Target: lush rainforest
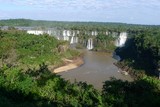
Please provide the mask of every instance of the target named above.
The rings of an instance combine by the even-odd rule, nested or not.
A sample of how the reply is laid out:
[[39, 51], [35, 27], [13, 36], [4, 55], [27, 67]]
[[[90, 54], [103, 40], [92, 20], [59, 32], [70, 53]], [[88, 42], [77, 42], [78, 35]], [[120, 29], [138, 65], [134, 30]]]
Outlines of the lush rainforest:
[[148, 30], [148, 29], [155, 30], [160, 30], [159, 28], [160, 26], [156, 25], [157, 26], [153, 25], [137, 25], [122, 23], [100, 22], [75, 22], [59, 21], [52, 21], [38, 20], [22, 19], [10, 19], [8, 20], [0, 20], [0, 26], [9, 26], [14, 27], [18, 26], [33, 27], [39, 27], [44, 29], [46, 28], [50, 28], [55, 27], [60, 29], [64, 28], [65, 29], [71, 29], [76, 30], [74, 29], [83, 30], [95, 30], [99, 31], [98, 30], [102, 31], [105, 30], [105, 31], [107, 30], [117, 32], [125, 31], [132, 32], [137, 32], [141, 31], [145, 29]]
[[[82, 55], [75, 50], [69, 48], [68, 42], [64, 41], [60, 41], [53, 37], [49, 36], [45, 34], [39, 36], [28, 34], [26, 32], [13, 29], [7, 30], [0, 30], [0, 106], [11, 107], [80, 107], [143, 107], [160, 106], [160, 81], [155, 74], [159, 73], [160, 65], [160, 26], [132, 25], [118, 23], [118, 24], [113, 23], [73, 22], [72, 23], [66, 22], [54, 22], [50, 23], [50, 21], [37, 21], [22, 19], [17, 19], [15, 20], [1, 20], [0, 23], [1, 26], [27, 26], [58, 27], [64, 27], [72, 29], [91, 29], [104, 30], [106, 29], [117, 32], [125, 31], [129, 33], [130, 38], [126, 43], [126, 47], [115, 49], [115, 47], [109, 46], [111, 41], [113, 41], [113, 38], [104, 36], [103, 33], [96, 37], [98, 45], [103, 46], [105, 43], [105, 50], [110, 50], [111, 47], [113, 49], [124, 59], [118, 64], [123, 66], [129, 73], [134, 75], [135, 81], [131, 82], [119, 80], [112, 78], [108, 81], [104, 81], [102, 91], [96, 89], [91, 85], [84, 82], [77, 82], [71, 83], [65, 80], [58, 75], [52, 72], [49, 68], [53, 69], [64, 64], [62, 58], [66, 58], [70, 59]], [[66, 48], [61, 49], [62, 46]]]

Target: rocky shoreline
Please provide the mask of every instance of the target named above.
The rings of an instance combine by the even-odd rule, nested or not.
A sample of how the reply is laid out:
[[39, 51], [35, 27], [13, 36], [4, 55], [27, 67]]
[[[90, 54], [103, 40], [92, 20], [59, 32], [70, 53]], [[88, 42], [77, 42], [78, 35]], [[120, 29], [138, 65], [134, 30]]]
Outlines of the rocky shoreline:
[[119, 68], [119, 71], [118, 72], [122, 73], [124, 75], [129, 75], [135, 80], [144, 76], [145, 75], [144, 71], [140, 71], [138, 72], [134, 69], [133, 68], [126, 65], [122, 62], [118, 62], [113, 64]]

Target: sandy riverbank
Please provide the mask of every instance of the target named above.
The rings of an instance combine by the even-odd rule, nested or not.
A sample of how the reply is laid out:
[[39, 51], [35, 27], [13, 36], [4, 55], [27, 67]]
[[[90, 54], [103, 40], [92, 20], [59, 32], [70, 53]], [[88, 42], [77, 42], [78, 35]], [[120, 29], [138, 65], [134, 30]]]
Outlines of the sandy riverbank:
[[73, 69], [77, 68], [78, 67], [84, 63], [83, 58], [80, 58], [80, 57], [72, 60], [66, 59], [64, 59], [64, 62], [67, 64], [65, 65], [55, 69], [54, 70], [53, 72], [56, 73], [67, 71]]

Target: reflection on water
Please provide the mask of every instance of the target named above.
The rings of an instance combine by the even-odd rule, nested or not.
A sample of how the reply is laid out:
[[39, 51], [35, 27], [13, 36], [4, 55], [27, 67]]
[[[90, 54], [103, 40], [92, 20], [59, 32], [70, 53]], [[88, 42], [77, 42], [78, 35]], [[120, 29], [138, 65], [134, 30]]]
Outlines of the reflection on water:
[[110, 77], [116, 77], [114, 78], [125, 80], [132, 81], [132, 78], [130, 76], [126, 76], [121, 74], [118, 72], [118, 68], [112, 64], [116, 61], [116, 60], [111, 57], [113, 56], [105, 53], [99, 52], [85, 51], [84, 58], [85, 64], [80, 67], [66, 72], [62, 72], [58, 74], [60, 75], [67, 80], [69, 80], [73, 82], [76, 78], [77, 81], [81, 81], [86, 82], [93, 85], [97, 89], [102, 89], [103, 82], [110, 79]]

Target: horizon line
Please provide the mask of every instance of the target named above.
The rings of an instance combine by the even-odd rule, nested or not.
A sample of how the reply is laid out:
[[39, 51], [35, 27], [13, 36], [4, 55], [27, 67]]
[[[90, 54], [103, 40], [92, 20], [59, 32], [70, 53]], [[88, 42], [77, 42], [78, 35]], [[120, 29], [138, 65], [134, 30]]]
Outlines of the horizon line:
[[147, 24], [133, 23], [117, 22], [116, 21], [114, 22], [98, 21], [80, 21], [76, 20], [78, 21], [74, 20], [70, 21], [72, 20], [54, 20], [40, 19], [35, 19], [21, 18], [8, 18], [4, 19], [0, 19], [0, 21], [5, 20], [26, 20], [39, 21], [44, 21], [57, 22], [64, 22], [77, 23], [81, 23], [79, 22], [84, 23], [106, 23], [119, 24], [133, 25], [146, 26], [160, 26], [160, 24]]

